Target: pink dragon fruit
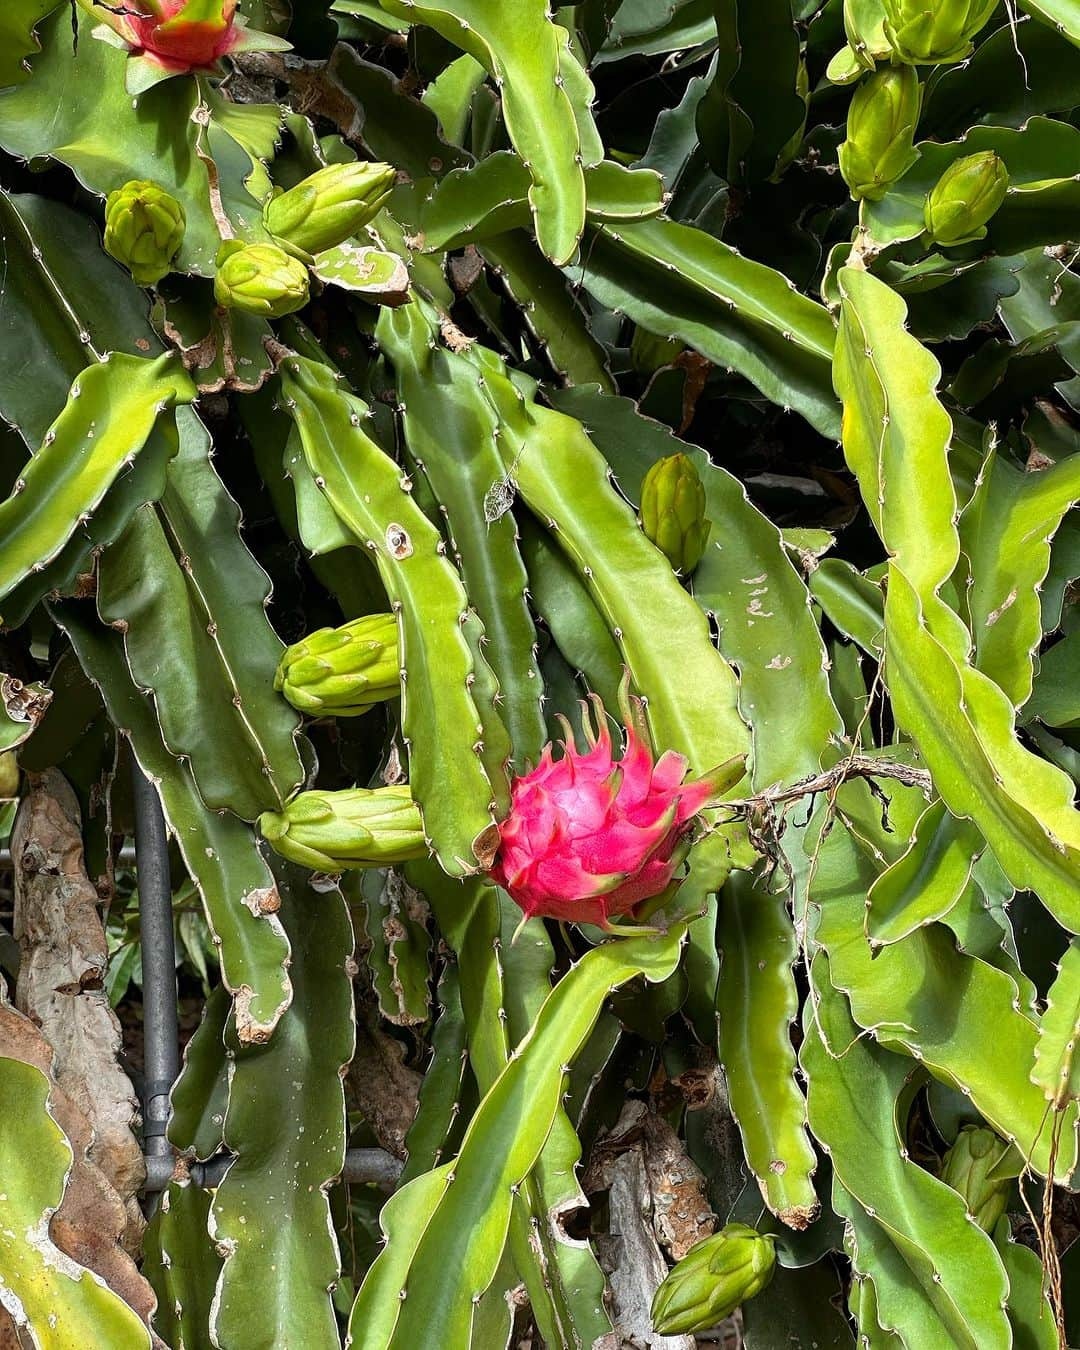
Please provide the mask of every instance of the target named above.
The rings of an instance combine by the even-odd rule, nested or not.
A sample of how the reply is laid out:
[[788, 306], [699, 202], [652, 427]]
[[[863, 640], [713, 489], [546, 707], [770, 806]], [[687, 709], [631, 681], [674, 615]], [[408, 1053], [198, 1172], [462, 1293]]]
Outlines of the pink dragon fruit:
[[208, 4], [193, 0], [151, 0], [145, 7], [146, 13], [135, 12], [144, 6], [132, 7], [128, 17], [136, 46], [166, 63], [173, 63], [185, 69], [209, 67], [235, 46], [242, 30], [233, 25], [238, 0], [213, 0]]
[[[657, 761], [628, 716], [623, 758], [614, 758], [602, 703], [594, 696], [595, 728], [586, 712], [584, 722], [591, 749], [579, 753], [568, 728], [561, 759], [554, 760], [550, 743], [536, 768], [513, 782], [510, 812], [499, 826], [500, 844], [490, 875], [522, 909], [526, 918], [542, 916], [609, 927], [610, 917], [626, 913], [668, 888], [684, 854], [685, 838], [696, 814], [732, 781], [731, 764], [702, 780], [685, 783], [687, 759], [670, 750]], [[741, 759], [734, 777], [741, 776]]]
[[128, 48], [133, 58], [126, 75], [129, 92], [140, 92], [171, 76], [195, 70], [212, 70], [223, 55], [248, 50], [284, 50], [290, 45], [277, 37], [246, 28], [244, 19], [236, 14], [237, 0], [140, 0], [136, 3], [106, 7], [95, 5], [92, 0], [79, 0]]

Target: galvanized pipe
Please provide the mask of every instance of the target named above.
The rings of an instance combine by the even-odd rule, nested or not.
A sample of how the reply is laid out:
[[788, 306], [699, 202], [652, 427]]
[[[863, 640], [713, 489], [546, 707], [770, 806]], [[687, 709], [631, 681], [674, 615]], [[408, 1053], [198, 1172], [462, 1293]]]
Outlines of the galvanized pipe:
[[[145, 1079], [143, 1093], [144, 1149], [147, 1176], [144, 1190], [151, 1195], [164, 1189], [175, 1176], [185, 1175], [197, 1186], [217, 1187], [233, 1158], [225, 1154], [177, 1168], [178, 1160], [165, 1134], [169, 1113], [169, 1094], [180, 1069], [178, 1030], [176, 965], [167, 833], [157, 790], [133, 760], [136, 874], [138, 882], [143, 979], [143, 1010]], [[362, 1148], [346, 1152], [340, 1180], [353, 1184], [374, 1184], [391, 1190], [401, 1174], [403, 1164], [384, 1149]]]
[[170, 1109], [169, 1094], [179, 1071], [176, 961], [166, 827], [157, 791], [133, 759], [132, 766], [143, 983], [144, 1068], [143, 1109], [144, 1153], [147, 1158], [171, 1157], [172, 1149], [165, 1135]]
[[[227, 1155], [220, 1155], [203, 1162], [194, 1162], [176, 1171], [177, 1157], [160, 1155], [147, 1158], [147, 1177], [144, 1189], [148, 1192], [162, 1191], [176, 1175], [185, 1175], [194, 1184], [201, 1187], [217, 1187], [233, 1159]], [[346, 1151], [340, 1180], [352, 1184], [374, 1184], [389, 1190], [395, 1185], [401, 1173], [403, 1164], [387, 1151], [377, 1148], [359, 1148]]]

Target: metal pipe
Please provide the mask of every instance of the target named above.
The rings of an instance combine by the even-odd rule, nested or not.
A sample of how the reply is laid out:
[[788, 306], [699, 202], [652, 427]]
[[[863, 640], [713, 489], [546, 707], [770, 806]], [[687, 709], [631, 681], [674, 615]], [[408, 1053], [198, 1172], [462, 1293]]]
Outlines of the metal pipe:
[[[145, 1079], [143, 1091], [144, 1149], [147, 1176], [144, 1190], [151, 1194], [164, 1190], [177, 1171], [178, 1160], [165, 1134], [170, 1109], [169, 1094], [180, 1069], [178, 1033], [176, 964], [167, 834], [157, 790], [132, 759], [136, 868], [138, 885], [143, 978], [143, 1010]], [[354, 1184], [373, 1184], [392, 1190], [404, 1165], [390, 1153], [377, 1147], [347, 1150], [339, 1180]], [[199, 1187], [217, 1187], [234, 1157], [222, 1154], [203, 1162], [189, 1163], [178, 1170]]]
[[144, 1065], [143, 1112], [144, 1154], [148, 1157], [171, 1157], [173, 1151], [165, 1135], [170, 1109], [169, 1094], [179, 1071], [176, 962], [166, 826], [155, 786], [147, 779], [132, 756], [132, 769], [143, 982]]
[[[346, 1151], [340, 1180], [350, 1184], [373, 1184], [389, 1189], [395, 1185], [403, 1169], [403, 1164], [387, 1151], [377, 1148], [359, 1148]], [[217, 1187], [234, 1157], [222, 1154], [203, 1162], [195, 1162], [187, 1165], [186, 1174], [193, 1184], [200, 1187]], [[171, 1154], [147, 1157], [147, 1176], [144, 1189], [148, 1192], [162, 1191], [173, 1178], [176, 1165], [180, 1160]]]

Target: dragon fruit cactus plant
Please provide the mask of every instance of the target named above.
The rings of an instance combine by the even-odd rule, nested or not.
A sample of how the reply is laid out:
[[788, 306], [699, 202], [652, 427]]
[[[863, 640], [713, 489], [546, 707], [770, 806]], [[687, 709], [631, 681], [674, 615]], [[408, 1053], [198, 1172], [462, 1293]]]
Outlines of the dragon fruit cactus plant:
[[117, 1350], [575, 1350], [727, 1338], [748, 1347], [1054, 1350], [1080, 1344], [1080, 609], [1080, 5], [1062, 0], [0, 0], [0, 1345]]

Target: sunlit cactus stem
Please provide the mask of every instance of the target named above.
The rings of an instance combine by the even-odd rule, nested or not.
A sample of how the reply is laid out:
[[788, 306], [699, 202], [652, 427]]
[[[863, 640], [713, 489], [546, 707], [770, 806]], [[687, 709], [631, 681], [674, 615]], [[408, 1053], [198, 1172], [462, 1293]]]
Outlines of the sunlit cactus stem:
[[741, 1223], [730, 1223], [717, 1233], [696, 1244], [674, 1267], [656, 1291], [651, 1308], [653, 1328], [662, 1335], [688, 1334], [707, 1330], [729, 1315], [742, 1303], [758, 1294], [771, 1280], [775, 1265], [775, 1239]]
[[334, 873], [344, 870], [392, 866], [427, 855], [420, 812], [407, 784], [372, 789], [352, 789], [325, 792], [309, 791], [295, 795], [282, 812], [263, 812], [258, 823], [260, 831], [276, 852], [293, 862], [315, 870]]
[[367, 615], [340, 627], [320, 629], [284, 650], [275, 679], [275, 687], [295, 708], [310, 715], [357, 716], [400, 693], [400, 667], [398, 622], [393, 614]]

